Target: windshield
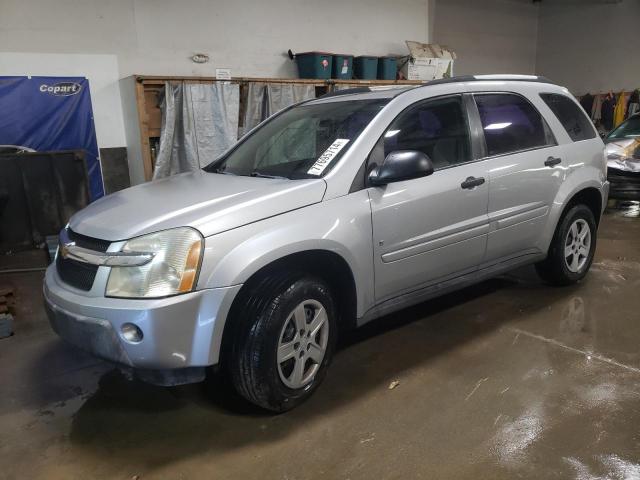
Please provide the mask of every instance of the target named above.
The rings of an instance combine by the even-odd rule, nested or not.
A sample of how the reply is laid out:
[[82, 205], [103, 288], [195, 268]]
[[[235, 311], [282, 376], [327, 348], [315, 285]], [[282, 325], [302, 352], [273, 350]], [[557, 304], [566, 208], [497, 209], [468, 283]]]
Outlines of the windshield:
[[327, 173], [337, 162], [380, 110], [388, 103], [389, 99], [376, 99], [374, 100], [353, 100], [304, 105], [293, 108], [267, 121], [229, 153], [203, 168], [208, 172], [247, 176], [262, 176], [287, 179], [318, 178]]
[[607, 140], [613, 139], [626, 138], [636, 138], [640, 137], [640, 116], [635, 116], [630, 118], [619, 126], [614, 130], [607, 136]]

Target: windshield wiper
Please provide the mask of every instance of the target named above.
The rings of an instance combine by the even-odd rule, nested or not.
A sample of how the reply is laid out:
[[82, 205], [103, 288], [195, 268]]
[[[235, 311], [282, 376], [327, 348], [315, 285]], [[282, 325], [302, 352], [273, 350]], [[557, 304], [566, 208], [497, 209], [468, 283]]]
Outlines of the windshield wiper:
[[228, 175], [237, 176], [235, 173], [229, 172], [227, 171], [223, 168], [218, 168], [210, 171], [213, 173], [222, 174]]
[[251, 172], [250, 176], [253, 177], [267, 178], [276, 179], [284, 179], [288, 180], [288, 178], [283, 176], [271, 175], [265, 174], [260, 172], [256, 170], [255, 170]]

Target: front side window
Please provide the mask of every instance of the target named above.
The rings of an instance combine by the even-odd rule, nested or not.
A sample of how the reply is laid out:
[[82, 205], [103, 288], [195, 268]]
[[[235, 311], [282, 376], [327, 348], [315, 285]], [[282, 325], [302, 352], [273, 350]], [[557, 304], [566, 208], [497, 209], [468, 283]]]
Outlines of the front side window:
[[204, 170], [210, 172], [246, 176], [261, 176], [294, 179], [317, 178], [326, 174], [349, 148], [366, 127], [387, 103], [390, 99], [377, 99], [373, 100], [349, 100], [303, 105], [291, 109], [266, 122], [228, 154], [208, 165]]
[[595, 138], [596, 134], [594, 127], [590, 120], [585, 114], [583, 109], [571, 99], [565, 95], [544, 93], [539, 95], [556, 116], [572, 140], [577, 141], [588, 139]]
[[554, 144], [551, 134], [546, 123], [539, 112], [524, 98], [518, 95], [498, 93], [494, 94], [475, 94], [474, 98], [479, 112], [485, 139], [488, 156], [500, 155]]
[[384, 148], [384, 157], [395, 150], [416, 150], [425, 153], [431, 160], [435, 170], [471, 161], [470, 138], [465, 113], [460, 95], [425, 101], [409, 108], [399, 115], [393, 122], [383, 136]]

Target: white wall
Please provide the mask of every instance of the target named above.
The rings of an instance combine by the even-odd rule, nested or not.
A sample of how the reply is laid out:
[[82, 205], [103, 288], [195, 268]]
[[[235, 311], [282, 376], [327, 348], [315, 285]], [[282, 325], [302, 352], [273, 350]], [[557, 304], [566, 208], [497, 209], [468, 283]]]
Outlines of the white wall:
[[541, 2], [538, 36], [537, 61], [537, 72], [569, 88], [574, 94], [595, 93], [610, 91], [630, 90], [640, 87], [640, 0], [624, 0], [620, 3], [589, 0], [565, 0], [564, 2], [552, 1]]
[[538, 17], [538, 5], [529, 0], [436, 0], [432, 42], [449, 46], [459, 56], [454, 64], [454, 75], [492, 73], [506, 73], [529, 74], [535, 73]]
[[125, 139], [118, 81], [118, 73], [117, 58], [113, 55], [48, 54], [37, 53], [5, 52], [0, 51], [0, 75], [31, 76], [79, 76], [88, 78], [89, 82], [97, 139], [99, 148], [120, 147], [125, 145]]
[[[0, 75], [77, 75], [89, 77], [99, 147], [128, 146], [131, 179], [137, 183], [142, 177], [138, 134], [123, 127], [123, 106], [120, 101], [121, 94], [128, 117], [136, 113], [128, 105], [134, 100], [130, 92], [120, 92], [119, 79], [135, 74], [179, 76], [213, 76], [216, 68], [231, 68], [233, 76], [276, 77], [296, 77], [296, 66], [284, 53], [289, 49], [298, 52], [316, 50], [344, 53], [381, 55], [406, 52], [405, 40], [427, 41], [429, 37], [429, 6], [434, 0], [229, 0], [0, 0]], [[194, 64], [190, 58], [194, 53], [207, 53], [211, 58], [208, 64]]]
[[[213, 75], [216, 67], [231, 68], [234, 76], [292, 77], [296, 74], [295, 65], [284, 55], [288, 48], [297, 51], [319, 50], [346, 53], [380, 55], [405, 52], [404, 40], [428, 41], [428, 0], [257, 0], [109, 0], [29, 0], [1, 0], [0, 5], [0, 51], [113, 54], [117, 56], [120, 75], [124, 77], [133, 74], [184, 75]], [[194, 64], [189, 58], [196, 52], [207, 53], [212, 58], [208, 64]]]

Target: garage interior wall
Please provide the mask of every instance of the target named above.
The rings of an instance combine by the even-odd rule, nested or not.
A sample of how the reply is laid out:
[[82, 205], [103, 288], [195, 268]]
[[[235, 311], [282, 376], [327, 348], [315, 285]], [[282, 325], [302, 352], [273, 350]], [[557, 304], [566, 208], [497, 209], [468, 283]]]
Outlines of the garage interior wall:
[[[113, 54], [117, 56], [120, 76], [124, 77], [134, 74], [157, 75], [213, 75], [216, 68], [230, 68], [234, 76], [289, 77], [296, 75], [295, 65], [286, 56], [287, 48], [297, 52], [317, 50], [379, 55], [405, 52], [404, 39], [428, 41], [428, 0], [327, 0], [323, 2], [279, 0], [264, 2], [253, 0], [236, 0], [232, 2], [193, 0], [179, 2], [164, 0], [120, 0], [116, 1], [36, 0], [3, 0], [0, 4], [0, 47], [1, 51]], [[207, 53], [212, 58], [208, 64], [195, 64], [190, 59], [193, 53]]]
[[434, 22], [432, 42], [449, 46], [455, 51], [458, 57], [454, 64], [454, 75], [493, 73], [509, 73], [534, 74], [536, 70], [536, 51], [538, 23], [538, 4], [528, 0], [436, 0], [433, 16]]
[[[80, 2], [76, 0], [1, 0], [0, 5], [0, 52], [14, 52], [4, 62], [0, 55], [0, 75], [16, 74], [24, 66], [38, 66], [40, 55], [53, 53], [65, 55], [36, 69], [40, 75], [51, 65], [50, 75], [77, 74], [85, 63], [79, 62], [72, 68], [67, 60], [70, 54], [94, 55], [112, 55], [115, 59], [116, 74], [120, 79], [136, 74], [172, 76], [215, 76], [215, 68], [230, 68], [233, 76], [268, 77], [296, 77], [296, 66], [285, 54], [288, 49], [298, 52], [316, 50], [375, 55], [406, 53], [405, 39], [427, 42], [429, 38], [429, 6], [434, 0], [327, 0], [323, 2], [279, 0], [237, 0], [230, 2], [203, 0], [172, 1], [164, 0], [92, 0]], [[132, 100], [130, 92], [122, 92], [123, 106], [117, 101], [102, 102], [96, 88], [127, 89], [114, 78], [114, 70], [110, 69], [102, 74], [89, 71], [99, 146], [112, 145], [112, 134], [100, 126], [98, 117], [113, 118], [116, 146], [130, 145], [127, 151], [132, 184], [141, 181], [139, 136], [134, 132], [123, 133], [122, 106], [126, 116], [136, 112], [126, 104]], [[189, 58], [196, 53], [207, 53], [211, 58], [207, 64], [195, 64]], [[32, 68], [25, 68], [23, 74], [35, 74]]]
[[576, 95], [609, 91], [632, 90], [640, 86], [640, 61], [638, 57], [638, 48], [640, 44], [640, 0], [612, 0], [608, 1], [584, 0], [565, 0], [563, 1], [541, 1], [540, 8], [537, 54], [537, 72], [567, 87]]
[[[126, 150], [132, 184], [143, 181], [138, 132], [126, 126], [137, 123], [134, 93], [122, 80], [134, 74], [173, 76], [215, 76], [215, 68], [230, 68], [234, 76], [269, 77], [296, 77], [296, 66], [284, 54], [289, 47], [296, 52], [316, 50], [379, 55], [406, 53], [405, 39], [446, 44], [459, 54], [453, 70], [456, 75], [475, 73], [535, 73], [544, 75], [577, 93], [636, 88], [640, 72], [636, 49], [640, 42], [640, 0], [544, 0], [536, 4], [529, 0], [359, 0], [328, 0], [324, 2], [277, 0], [237, 0], [233, 2], [190, 0], [182, 2], [138, 0], [103, 1], [49, 0], [1, 0], [0, 5], [0, 75], [85, 75], [90, 79], [98, 141], [105, 164], [107, 154]], [[195, 53], [208, 53], [210, 62], [196, 65], [189, 58]]]

